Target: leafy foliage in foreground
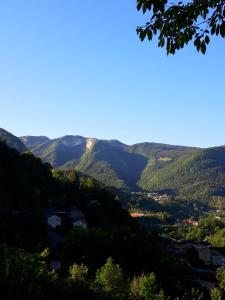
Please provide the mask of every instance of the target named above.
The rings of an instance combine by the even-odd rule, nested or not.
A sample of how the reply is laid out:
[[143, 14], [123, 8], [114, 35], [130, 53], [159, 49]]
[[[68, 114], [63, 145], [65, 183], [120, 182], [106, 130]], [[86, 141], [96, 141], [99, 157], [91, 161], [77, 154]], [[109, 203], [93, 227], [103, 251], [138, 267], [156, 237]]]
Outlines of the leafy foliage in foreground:
[[166, 47], [167, 54], [175, 54], [175, 52], [183, 47], [193, 40], [197, 50], [205, 54], [207, 46], [210, 41], [210, 35], [225, 37], [225, 0], [215, 0], [199, 1], [195, 0], [189, 1], [177, 1], [171, 2], [167, 0], [137, 0], [137, 9], [143, 11], [143, 13], [149, 12], [149, 21], [144, 26], [140, 26], [137, 28], [137, 32], [142, 42], [146, 38], [151, 41], [155, 34], [158, 38], [158, 47]]
[[[7, 243], [13, 246], [24, 248], [36, 254], [30, 254], [20, 249], [7, 247], [3, 244], [0, 248], [0, 286], [3, 299], [33, 299], [79, 299], [119, 299], [167, 299], [166, 294], [172, 297], [181, 296], [195, 286], [193, 279], [195, 275], [189, 267], [180, 263], [162, 249], [161, 240], [155, 232], [145, 230], [138, 227], [121, 207], [120, 203], [116, 197], [102, 188], [96, 180], [86, 176], [82, 176], [75, 171], [67, 172], [52, 170], [48, 164], [44, 164], [38, 159], [29, 154], [20, 155], [16, 150], [8, 148], [5, 144], [0, 143], [0, 174], [1, 200], [0, 204], [1, 212], [1, 243]], [[57, 274], [49, 270], [49, 262], [51, 258], [46, 256], [47, 251], [37, 254], [45, 243], [45, 213], [49, 204], [58, 209], [64, 209], [75, 206], [81, 209], [87, 219], [89, 230], [71, 228], [64, 232], [65, 238], [62, 250], [57, 254], [62, 262], [62, 270]], [[113, 258], [107, 260], [108, 256]]]
[[[20, 249], [14, 248], [10, 248], [5, 245], [0, 245], [0, 286], [2, 299], [7, 300], [11, 299], [18, 300], [22, 298], [27, 300], [56, 299], [73, 300], [71, 299], [83, 300], [81, 299], [90, 300], [94, 299], [103, 300], [123, 300], [127, 299], [132, 300], [164, 300], [175, 299], [165, 296], [158, 278], [153, 272], [137, 275], [127, 274], [110, 256], [102, 266], [92, 274], [85, 265], [73, 263], [64, 273], [57, 273], [48, 269], [48, 256], [41, 254], [30, 254]], [[186, 288], [178, 299], [182, 300], [189, 299], [195, 300], [203, 298], [196, 297], [201, 294], [196, 289]], [[224, 275], [222, 270], [217, 275], [223, 288]]]

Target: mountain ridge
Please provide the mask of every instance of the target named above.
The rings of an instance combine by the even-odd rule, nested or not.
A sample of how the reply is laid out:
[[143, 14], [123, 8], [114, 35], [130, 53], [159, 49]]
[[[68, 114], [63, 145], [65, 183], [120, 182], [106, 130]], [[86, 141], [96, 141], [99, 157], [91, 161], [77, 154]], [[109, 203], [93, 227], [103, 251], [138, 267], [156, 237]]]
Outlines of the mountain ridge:
[[[198, 200], [216, 207], [225, 207], [225, 146], [206, 148], [202, 148], [190, 147], [149, 142], [139, 143], [132, 145], [127, 145], [117, 140], [102, 140], [94, 138], [88, 138], [77, 135], [66, 135], [60, 138], [50, 139], [45, 136], [24, 136], [20, 138], [20, 141], [25, 149], [30, 151], [36, 156], [40, 157], [43, 161], [51, 164], [55, 168], [59, 168], [65, 170], [70, 170], [75, 169], [80, 172], [92, 177], [103, 183], [106, 187], [111, 188], [121, 189], [129, 191], [154, 191], [169, 190], [174, 191], [174, 195], [180, 200]], [[5, 142], [10, 141], [12, 146], [19, 140], [8, 132], [3, 131]]]
[[[89, 138], [78, 136], [68, 135], [63, 137], [52, 139], [46, 138], [40, 140], [40, 137], [26, 136], [21, 138], [27, 147], [36, 155], [40, 157], [45, 161], [50, 163], [55, 167], [66, 169], [70, 169], [75, 168], [81, 172], [93, 177], [110, 187], [123, 188], [133, 190], [142, 189], [142, 179], [144, 174], [148, 174], [147, 166], [151, 160], [156, 159], [155, 168], [159, 168], [168, 164], [184, 154], [192, 152], [196, 148], [183, 146], [171, 145], [149, 142], [139, 143], [132, 145], [128, 145], [116, 140], [102, 140], [94, 138]], [[39, 144], [35, 143], [39, 140]]]
[[7, 144], [10, 148], [14, 148], [15, 149], [19, 152], [21, 153], [26, 151], [27, 150], [23, 142], [17, 137], [8, 131], [2, 128], [0, 128], [0, 141], [1, 141]]

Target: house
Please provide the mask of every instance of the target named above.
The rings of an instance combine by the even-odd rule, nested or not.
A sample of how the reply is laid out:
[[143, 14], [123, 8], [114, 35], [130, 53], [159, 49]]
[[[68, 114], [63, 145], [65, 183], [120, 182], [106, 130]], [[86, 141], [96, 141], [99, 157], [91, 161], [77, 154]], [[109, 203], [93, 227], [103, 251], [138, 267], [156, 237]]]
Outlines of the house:
[[73, 227], [80, 227], [84, 229], [87, 229], [87, 224], [85, 220], [78, 220], [73, 222]]
[[197, 221], [193, 221], [192, 225], [193, 223], [193, 226], [198, 226], [199, 224], [199, 222]]
[[55, 212], [49, 215], [48, 218], [47, 222], [48, 224], [51, 228], [55, 229], [59, 227], [70, 228], [72, 224], [73, 227], [81, 227], [85, 229], [87, 229], [87, 223], [84, 215], [80, 210], [76, 208], [72, 208], [72, 209], [67, 211]]
[[48, 224], [50, 227], [55, 229], [56, 228], [62, 226], [62, 221], [61, 217], [60, 217], [55, 214], [53, 215], [48, 217]]
[[68, 226], [69, 222], [68, 217], [68, 213], [64, 211], [59, 211], [61, 212], [55, 212], [51, 214], [49, 214], [48, 219], [48, 225], [52, 228], [56, 229], [58, 227], [64, 226]]
[[83, 213], [78, 209], [74, 207], [75, 208], [72, 208], [70, 212], [70, 216], [71, 220], [84, 219], [85, 219], [85, 217]]
[[87, 224], [84, 214], [78, 209], [74, 207], [74, 209], [73, 207], [70, 213], [70, 219], [73, 226], [74, 227], [80, 227], [84, 229], [87, 229]]
[[188, 225], [197, 226], [199, 225], [199, 221], [195, 218], [189, 218], [191, 219], [187, 219], [186, 222]]

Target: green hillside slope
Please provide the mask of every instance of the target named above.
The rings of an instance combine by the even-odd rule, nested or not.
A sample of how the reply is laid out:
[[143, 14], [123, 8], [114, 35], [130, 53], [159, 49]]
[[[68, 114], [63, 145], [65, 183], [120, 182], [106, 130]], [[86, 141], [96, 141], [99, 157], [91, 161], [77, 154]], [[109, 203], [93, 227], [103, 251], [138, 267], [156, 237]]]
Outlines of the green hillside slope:
[[51, 140], [45, 137], [36, 137], [22, 138], [26, 146], [36, 155], [40, 157], [45, 161], [49, 162], [55, 167], [66, 169], [71, 169], [75, 168], [83, 173], [93, 177], [102, 182], [107, 186], [132, 190], [156, 190], [173, 189], [176, 193], [178, 199], [193, 199], [203, 201], [217, 207], [223, 206], [224, 186], [225, 186], [224, 173], [224, 164], [225, 156], [224, 147], [220, 147], [207, 149], [203, 149], [154, 143], [141, 143], [129, 146], [115, 140], [108, 141], [104, 140], [89, 139], [77, 136], [68, 136], [57, 139]]
[[223, 205], [225, 193], [225, 147], [219, 147], [215, 148], [211, 148], [204, 150], [198, 150], [191, 154], [180, 157], [178, 160], [155, 172], [154, 176], [145, 180], [144, 189], [154, 189], [158, 190], [163, 189], [172, 189], [176, 190], [178, 197], [186, 199], [194, 199], [206, 202], [210, 202], [210, 204], [217, 207]]
[[141, 176], [142, 171], [145, 167], [147, 163], [147, 158], [143, 156], [132, 153], [127, 152], [123, 147], [117, 147], [106, 141], [97, 141], [93, 147], [84, 154], [77, 168], [78, 170], [96, 178], [104, 183], [108, 186], [111, 186], [119, 188], [136, 188], [136, 184]]
[[36, 245], [45, 238], [46, 233], [45, 228], [44, 212], [48, 205], [48, 201], [50, 197], [51, 183], [51, 171], [49, 165], [45, 164], [42, 164], [41, 160], [28, 153], [20, 154], [15, 150], [0, 142], [0, 243], [8, 243], [19, 246], [31, 246]]
[[175, 159], [183, 154], [192, 152], [195, 148], [182, 146], [172, 145], [163, 144], [159, 143], [150, 143], [146, 142], [144, 143], [140, 143], [129, 146], [128, 149], [129, 152], [141, 155], [150, 158], [156, 157], [159, 158], [166, 160], [166, 158]]
[[186, 156], [191, 154], [198, 149], [194, 148], [178, 146], [173, 146], [167, 145], [155, 144], [148, 161], [148, 163], [142, 173], [139, 183], [138, 183], [140, 187], [144, 189], [148, 189], [149, 187], [149, 182], [151, 178], [153, 178], [158, 171], [165, 168], [180, 159], [183, 160]]
[[167, 166], [175, 161], [183, 155], [193, 152], [194, 148], [154, 143], [141, 143], [129, 146], [122, 143], [116, 140], [103, 140], [89, 139], [78, 136], [67, 136], [60, 138], [51, 140], [46, 137], [38, 137], [26, 136], [20, 138], [25, 144], [36, 156], [40, 157], [43, 161], [51, 163], [55, 167], [65, 169], [71, 169], [75, 168], [80, 171], [99, 180], [109, 187], [124, 188], [133, 190], [148, 187], [149, 178], [153, 177], [156, 171]]

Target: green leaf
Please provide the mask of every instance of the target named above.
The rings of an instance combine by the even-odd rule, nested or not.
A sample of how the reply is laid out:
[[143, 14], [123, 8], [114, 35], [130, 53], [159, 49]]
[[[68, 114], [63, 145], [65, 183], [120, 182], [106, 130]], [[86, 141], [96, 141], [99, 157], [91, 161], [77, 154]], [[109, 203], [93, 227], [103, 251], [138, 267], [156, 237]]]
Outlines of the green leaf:
[[215, 34], [216, 30], [216, 25], [214, 24], [211, 29], [211, 33], [212, 35]]
[[148, 31], [144, 30], [140, 32], [139, 35], [140, 38], [142, 42], [143, 42], [146, 36], [147, 32]]
[[216, 35], [218, 35], [220, 31], [220, 25], [217, 25], [216, 30]]
[[205, 39], [205, 43], [208, 45], [210, 41], [210, 40], [209, 36], [206, 36]]
[[225, 35], [225, 22], [223, 22], [220, 27], [220, 34], [224, 39]]
[[139, 11], [141, 9], [142, 5], [142, 1], [139, 1], [137, 4], [137, 10]]
[[147, 9], [147, 5], [145, 1], [142, 6], [143, 13], [145, 14], [145, 13]]
[[148, 30], [148, 34], [147, 32], [148, 36], [148, 39], [149, 41], [152, 40], [153, 34], [151, 30], [149, 28]]
[[197, 37], [194, 42], [195, 47], [196, 46], [198, 52], [200, 50], [201, 46], [201, 41], [199, 37]]
[[200, 49], [203, 54], [205, 54], [206, 50], [206, 45], [204, 41], [201, 43], [201, 45]]

